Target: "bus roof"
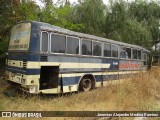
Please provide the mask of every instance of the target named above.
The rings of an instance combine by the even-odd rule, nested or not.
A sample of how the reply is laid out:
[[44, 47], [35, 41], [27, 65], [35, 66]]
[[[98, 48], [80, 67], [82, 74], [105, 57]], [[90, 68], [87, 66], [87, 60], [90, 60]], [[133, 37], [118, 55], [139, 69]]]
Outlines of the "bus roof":
[[41, 22], [35, 21], [23, 21], [18, 23], [29, 22], [31, 22], [34, 26], [34, 24], [38, 24], [39, 28], [42, 30], [51, 31], [55, 32], [69, 35], [77, 37], [89, 39], [93, 40], [97, 40], [101, 42], [107, 42], [107, 43], [119, 45], [133, 48], [142, 49], [144, 50], [142, 51], [150, 52], [150, 51], [143, 47], [137, 45], [131, 44], [126, 43], [113, 40], [101, 37], [98, 37], [93, 35], [87, 34], [76, 32], [66, 29], [56, 26], [52, 25], [48, 23]]

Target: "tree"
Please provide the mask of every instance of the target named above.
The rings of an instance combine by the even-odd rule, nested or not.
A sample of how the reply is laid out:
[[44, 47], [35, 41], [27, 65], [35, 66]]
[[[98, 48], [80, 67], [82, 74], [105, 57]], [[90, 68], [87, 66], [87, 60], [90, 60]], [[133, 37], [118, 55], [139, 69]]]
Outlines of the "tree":
[[82, 0], [78, 2], [80, 3], [76, 5], [74, 9], [73, 17], [72, 18], [74, 22], [79, 23], [83, 23], [85, 26], [84, 32], [83, 30], [82, 32], [96, 35], [101, 36], [105, 35], [102, 33], [102, 29], [105, 21], [105, 6], [102, 1], [103, 0], [83, 0], [82, 2]]
[[145, 26], [147, 26], [148, 33], [149, 31], [151, 35], [150, 43], [151, 41], [152, 43], [152, 45], [158, 42], [157, 40], [159, 39], [158, 36], [159, 36], [159, 32], [158, 28], [159, 24], [158, 20], [160, 17], [160, 7], [156, 2], [152, 1], [149, 3], [145, 1], [136, 1], [131, 3], [129, 11], [131, 19], [132, 18], [137, 19], [137, 21], [141, 23]]
[[75, 31], [79, 31], [78, 32], [82, 31], [83, 28], [84, 30], [84, 28], [83, 24], [78, 23], [74, 23], [72, 20], [73, 7], [70, 4], [68, 0], [67, 2], [66, 0], [65, 5], [63, 1], [61, 2], [60, 0], [58, 5], [54, 4], [47, 5], [42, 9], [41, 14], [42, 21], [45, 22], [49, 23], [53, 25], [59, 26], [65, 28]]
[[[151, 43], [152, 37], [151, 30], [150, 32], [148, 25], [144, 22], [146, 21], [139, 21], [139, 20], [141, 16], [136, 16], [138, 17], [133, 16], [132, 12], [136, 12], [132, 9], [136, 7], [132, 5], [135, 5], [135, 2], [129, 4], [122, 0], [121, 0], [114, 2], [112, 0], [108, 9], [108, 14], [106, 20], [104, 32], [105, 32], [107, 38], [113, 39], [115, 40], [138, 45], [149, 48], [150, 49], [151, 47]], [[138, 12], [138, 9], [137, 10]]]

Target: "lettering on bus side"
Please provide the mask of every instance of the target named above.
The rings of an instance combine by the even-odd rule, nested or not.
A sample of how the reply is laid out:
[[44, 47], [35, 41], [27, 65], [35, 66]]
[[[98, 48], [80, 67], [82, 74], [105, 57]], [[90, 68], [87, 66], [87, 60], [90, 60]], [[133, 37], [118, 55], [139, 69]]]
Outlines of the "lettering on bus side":
[[119, 69], [139, 69], [141, 66], [141, 64], [139, 63], [120, 63], [119, 65]]

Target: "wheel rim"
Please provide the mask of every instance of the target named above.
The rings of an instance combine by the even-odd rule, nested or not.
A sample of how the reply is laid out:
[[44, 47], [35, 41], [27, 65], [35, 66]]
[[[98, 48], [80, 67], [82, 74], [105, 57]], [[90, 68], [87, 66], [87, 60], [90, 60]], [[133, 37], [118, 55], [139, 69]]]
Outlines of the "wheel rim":
[[90, 90], [91, 86], [91, 80], [89, 79], [84, 79], [82, 86], [83, 84], [83, 90], [86, 91]]

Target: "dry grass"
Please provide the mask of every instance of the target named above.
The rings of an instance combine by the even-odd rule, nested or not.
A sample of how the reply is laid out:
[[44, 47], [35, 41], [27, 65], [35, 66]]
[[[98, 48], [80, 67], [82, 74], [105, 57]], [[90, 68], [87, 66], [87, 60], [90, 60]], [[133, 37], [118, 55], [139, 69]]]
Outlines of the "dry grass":
[[[3, 94], [7, 87], [8, 86], [4, 80], [0, 80], [0, 86], [1, 84], [0, 93], [0, 110], [11, 111], [11, 110], [24, 111], [146, 111], [153, 110], [160, 111], [160, 75], [159, 73], [160, 69], [154, 69], [154, 70], [146, 72], [147, 73], [140, 73], [135, 76], [130, 76], [130, 80], [127, 80], [122, 83], [120, 82], [115, 83], [117, 84], [112, 84], [112, 83], [105, 87], [98, 88], [89, 92], [75, 93], [69, 95], [58, 97], [54, 96], [40, 97], [36, 96], [28, 97], [26, 98], [17, 96], [15, 97], [8, 97]], [[98, 120], [101, 118], [71, 118], [74, 119], [83, 119], [87, 120], [91, 119]], [[67, 120], [69, 118], [60, 118], [63, 120]], [[134, 118], [124, 118], [128, 120], [133, 119]], [[50, 118], [46, 118], [44, 119], [48, 119]]]

